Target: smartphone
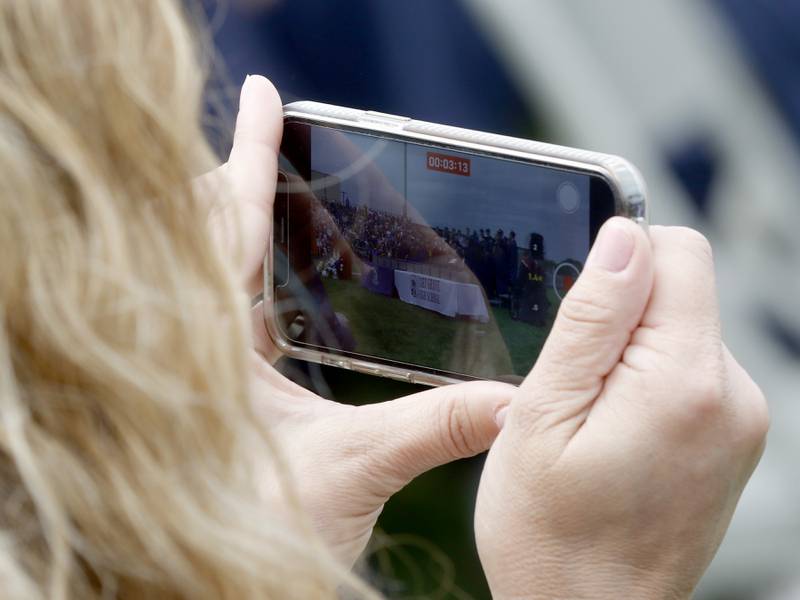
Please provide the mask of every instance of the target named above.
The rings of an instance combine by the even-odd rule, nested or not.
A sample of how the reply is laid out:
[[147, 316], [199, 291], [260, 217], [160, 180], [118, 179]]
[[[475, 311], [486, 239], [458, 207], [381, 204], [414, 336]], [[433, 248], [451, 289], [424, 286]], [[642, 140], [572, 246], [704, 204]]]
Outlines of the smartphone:
[[535, 363], [563, 298], [578, 277], [601, 223], [616, 214], [646, 225], [646, 193], [643, 179], [632, 164], [619, 157], [420, 121], [392, 115], [303, 101], [286, 105], [270, 249], [264, 263], [265, 322], [271, 338], [282, 352], [295, 358], [433, 386], [478, 378], [519, 383]]

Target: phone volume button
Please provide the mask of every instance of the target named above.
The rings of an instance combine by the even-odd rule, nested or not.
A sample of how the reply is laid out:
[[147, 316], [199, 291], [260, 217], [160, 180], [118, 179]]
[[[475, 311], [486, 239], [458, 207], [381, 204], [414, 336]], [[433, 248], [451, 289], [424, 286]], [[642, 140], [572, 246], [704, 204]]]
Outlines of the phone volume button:
[[336, 367], [351, 370], [351, 364], [349, 360], [335, 357], [327, 356], [323, 355], [321, 358], [321, 362], [322, 364]]
[[365, 111], [361, 116], [359, 120], [363, 122], [369, 122], [392, 126], [401, 126], [413, 120], [409, 117], [400, 116], [383, 113], [375, 111]]

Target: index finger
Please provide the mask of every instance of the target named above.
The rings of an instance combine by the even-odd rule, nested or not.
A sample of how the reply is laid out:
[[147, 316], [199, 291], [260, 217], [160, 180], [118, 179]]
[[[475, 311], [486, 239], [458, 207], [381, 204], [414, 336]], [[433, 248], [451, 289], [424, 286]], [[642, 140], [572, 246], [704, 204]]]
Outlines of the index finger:
[[673, 338], [696, 340], [706, 339], [717, 345], [720, 339], [719, 313], [712, 251], [708, 240], [700, 233], [689, 228], [653, 226], [649, 228], [654, 260], [654, 281], [650, 300], [641, 321], [642, 327], [656, 330]]

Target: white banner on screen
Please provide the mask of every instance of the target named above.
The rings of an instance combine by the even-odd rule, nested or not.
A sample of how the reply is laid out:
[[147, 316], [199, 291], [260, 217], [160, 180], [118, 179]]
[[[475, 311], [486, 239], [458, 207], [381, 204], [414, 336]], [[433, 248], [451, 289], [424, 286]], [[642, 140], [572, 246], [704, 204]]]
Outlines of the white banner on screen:
[[475, 317], [482, 322], [489, 321], [488, 311], [483, 295], [479, 286], [471, 283], [459, 283], [444, 279], [401, 270], [394, 270], [394, 281], [400, 299], [407, 303], [422, 307], [452, 317], [459, 315]]

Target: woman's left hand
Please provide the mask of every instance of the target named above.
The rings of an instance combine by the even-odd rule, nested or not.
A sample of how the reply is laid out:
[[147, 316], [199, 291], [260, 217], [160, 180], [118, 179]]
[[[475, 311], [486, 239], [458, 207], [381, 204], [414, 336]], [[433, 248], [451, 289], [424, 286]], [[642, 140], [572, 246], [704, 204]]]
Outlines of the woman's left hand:
[[[326, 400], [284, 378], [272, 365], [279, 355], [265, 332], [261, 303], [253, 309], [254, 347], [252, 375], [257, 409], [276, 438], [288, 463], [302, 502], [321, 536], [341, 560], [351, 565], [365, 547], [385, 502], [416, 476], [436, 466], [485, 451], [499, 432], [496, 415], [509, 401], [516, 388], [497, 382], [479, 382], [446, 386], [391, 401], [356, 407]], [[225, 248], [230, 233], [239, 232], [235, 267], [248, 294], [254, 297], [261, 289], [261, 271], [272, 219], [272, 205], [276, 189], [277, 165], [282, 129], [282, 106], [278, 93], [266, 78], [250, 75], [243, 85], [233, 147], [227, 163], [198, 180], [198, 187], [212, 192], [224, 185], [226, 203], [212, 214], [211, 231]], [[272, 487], [272, 474], [265, 468], [266, 488]]]

